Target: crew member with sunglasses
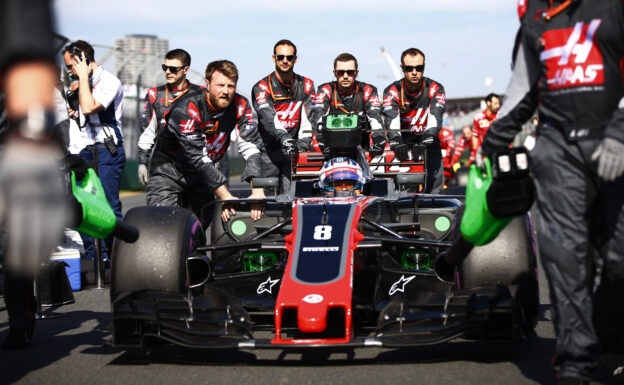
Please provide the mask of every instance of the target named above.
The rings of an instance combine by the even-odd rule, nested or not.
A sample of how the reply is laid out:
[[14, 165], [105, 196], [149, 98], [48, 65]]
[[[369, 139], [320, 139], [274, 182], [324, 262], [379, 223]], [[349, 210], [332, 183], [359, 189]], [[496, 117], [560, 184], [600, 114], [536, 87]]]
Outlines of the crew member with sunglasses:
[[309, 119], [314, 95], [314, 82], [310, 79], [294, 73], [294, 65], [297, 60], [297, 48], [290, 40], [279, 40], [274, 47], [273, 61], [275, 65], [275, 71], [262, 79], [254, 85], [252, 103], [258, 115], [259, 127], [271, 164], [265, 164], [265, 176], [279, 176], [280, 180], [279, 193], [283, 193], [290, 185], [291, 164], [290, 157], [296, 151], [308, 151], [312, 138], [312, 127]]
[[185, 50], [179, 49], [175, 49], [168, 52], [165, 56], [165, 62], [162, 66], [166, 79], [166, 84], [151, 88], [147, 92], [145, 99], [142, 127], [143, 131], [138, 142], [138, 178], [141, 184], [146, 186], [148, 181], [148, 163], [150, 159], [152, 148], [160, 130], [166, 123], [165, 118], [170, 111], [174, 102], [183, 96], [196, 95], [200, 94], [201, 86], [190, 83], [185, 76], [189, 70], [191, 62], [191, 56]]
[[425, 55], [420, 49], [410, 48], [401, 53], [401, 67], [404, 73], [404, 78], [394, 82], [384, 89], [383, 110], [384, 122], [390, 141], [390, 146], [399, 160], [407, 160], [412, 159], [411, 146], [416, 145], [422, 145], [426, 147], [426, 172], [425, 193], [437, 193], [442, 189], [444, 182], [442, 155], [440, 142], [438, 136], [442, 124], [445, 107], [445, 94], [444, 87], [438, 82], [424, 76], [425, 64]]
[[[342, 53], [334, 59], [334, 74], [337, 80], [318, 86], [314, 115], [316, 130], [316, 137], [320, 147], [325, 153], [329, 152], [323, 137], [322, 120], [324, 115], [333, 114], [355, 114], [366, 117], [367, 125], [364, 129], [373, 131], [371, 135], [366, 134], [362, 144], [363, 148], [368, 150], [373, 155], [379, 155], [383, 153], [386, 142], [386, 137], [384, 133], [381, 112], [381, 103], [378, 96], [377, 88], [373, 85], [355, 80], [359, 73], [357, 60], [352, 54]], [[357, 155], [357, 160], [364, 172], [368, 174], [368, 164]]]

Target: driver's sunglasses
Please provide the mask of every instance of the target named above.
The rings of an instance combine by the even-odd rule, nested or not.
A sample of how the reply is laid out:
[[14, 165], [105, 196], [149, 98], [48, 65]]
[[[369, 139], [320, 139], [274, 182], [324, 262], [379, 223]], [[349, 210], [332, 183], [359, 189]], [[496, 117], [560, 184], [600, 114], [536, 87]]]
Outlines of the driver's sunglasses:
[[277, 55], [275, 56], [277, 60], [278, 61], [282, 61], [285, 59], [289, 62], [293, 62], [296, 56], [294, 55]]
[[418, 72], [423, 72], [425, 67], [424, 65], [420, 65], [412, 66], [403, 65], [403, 68], [404, 72], [409, 73], [414, 71], [415, 70]]
[[184, 66], [178, 66], [180, 67], [172, 66], [168, 66], [164, 64], [163, 63], [161, 67], [164, 72], [165, 72], [168, 70], [173, 74], [177, 73], [180, 69], [184, 68]]
[[345, 73], [349, 76], [351, 77], [355, 75], [357, 70], [335, 70], [334, 72], [337, 77], [341, 77], [344, 76]]

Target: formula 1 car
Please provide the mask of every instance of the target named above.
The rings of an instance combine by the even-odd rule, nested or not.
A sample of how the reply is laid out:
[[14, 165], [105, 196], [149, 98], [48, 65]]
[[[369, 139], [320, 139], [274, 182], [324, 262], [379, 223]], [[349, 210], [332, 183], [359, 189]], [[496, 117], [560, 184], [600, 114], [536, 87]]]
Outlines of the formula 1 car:
[[[131, 209], [123, 220], [139, 229], [142, 236], [134, 243], [116, 242], [112, 263], [111, 297], [114, 346], [136, 347], [165, 342], [189, 347], [242, 349], [337, 346], [358, 347], [366, 346], [397, 347], [433, 344], [459, 338], [513, 341], [529, 336], [537, 323], [539, 306], [536, 259], [531, 222], [528, 216], [515, 218], [491, 244], [474, 248], [449, 280], [434, 272], [434, 259], [452, 245], [463, 208], [463, 195], [421, 194], [424, 179], [422, 158], [399, 163], [389, 151], [375, 159], [367, 155], [373, 177], [365, 186], [363, 194], [349, 197], [327, 197], [319, 190], [317, 179], [324, 155], [320, 153], [300, 153], [294, 166], [290, 193], [264, 199], [265, 211], [260, 221], [250, 219], [250, 205], [258, 201], [237, 200], [235, 216], [225, 223], [217, 215], [208, 236], [196, 216], [186, 209], [169, 207], [142, 207]], [[343, 115], [341, 124], [327, 122], [336, 142], [351, 150], [357, 143], [358, 127], [352, 127]], [[269, 180], [254, 180], [254, 186], [275, 184]], [[216, 202], [215, 212], [220, 212], [221, 202]]]

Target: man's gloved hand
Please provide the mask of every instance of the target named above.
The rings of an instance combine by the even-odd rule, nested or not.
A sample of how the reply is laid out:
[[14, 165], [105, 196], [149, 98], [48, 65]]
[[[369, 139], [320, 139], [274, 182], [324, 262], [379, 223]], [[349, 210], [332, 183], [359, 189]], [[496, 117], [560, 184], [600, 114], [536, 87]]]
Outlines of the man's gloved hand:
[[624, 143], [612, 138], [605, 137], [591, 157], [592, 161], [598, 161], [598, 166], [597, 171], [599, 177], [606, 181], [614, 181], [622, 175], [624, 171]]
[[32, 274], [48, 259], [55, 246], [60, 242], [63, 234], [63, 228], [68, 225], [73, 214], [70, 208], [68, 195], [59, 163], [60, 155], [54, 147], [20, 140], [11, 140], [7, 142], [5, 155], [0, 162], [0, 218], [7, 226], [8, 245], [4, 262], [5, 267], [22, 274]]
[[138, 169], [138, 178], [140, 183], [144, 186], [146, 186], [149, 178], [147, 167], [145, 164], [139, 164]]
[[76, 177], [76, 181], [82, 181], [86, 175], [88, 169], [88, 165], [84, 159], [78, 155], [70, 154], [66, 156], [64, 161], [66, 169], [71, 172], [72, 170]]
[[426, 147], [430, 147], [434, 142], [435, 136], [427, 133], [423, 133], [421, 139], [420, 144]]
[[298, 152], [306, 152], [309, 150], [310, 146], [310, 142], [307, 140], [297, 140], [296, 144]]
[[405, 161], [409, 160], [409, 156], [410, 152], [409, 146], [406, 144], [399, 144], [392, 147], [392, 150], [400, 161]]
[[384, 152], [384, 147], [382, 143], [378, 143], [372, 145], [369, 150], [369, 153], [374, 156], [382, 155]]
[[283, 153], [287, 156], [291, 156], [296, 153], [297, 148], [295, 140], [289, 137], [282, 141], [282, 149]]

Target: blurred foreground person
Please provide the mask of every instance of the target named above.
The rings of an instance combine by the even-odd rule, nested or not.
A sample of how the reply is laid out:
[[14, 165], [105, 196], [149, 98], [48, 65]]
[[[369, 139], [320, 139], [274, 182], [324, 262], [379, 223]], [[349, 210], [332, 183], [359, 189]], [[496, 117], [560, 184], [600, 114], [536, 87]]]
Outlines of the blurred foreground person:
[[68, 221], [68, 210], [59, 161], [60, 151], [54, 139], [54, 106], [53, 91], [57, 81], [54, 58], [51, 9], [48, 0], [5, 0], [0, 3], [0, 82], [6, 95], [5, 106], [8, 119], [0, 129], [4, 149], [0, 162], [0, 217], [6, 236], [7, 244], [0, 253], [3, 258], [4, 295], [9, 315], [9, 333], [2, 346], [5, 350], [29, 346], [33, 334], [35, 307], [32, 278], [35, 271], [50, 254], [62, 237], [62, 231]]
[[531, 152], [532, 171], [537, 187], [537, 207], [539, 215], [538, 241], [543, 266], [549, 281], [553, 318], [557, 340], [553, 365], [560, 383], [580, 384], [589, 382], [600, 353], [609, 360], [615, 359], [615, 366], [606, 366], [612, 376], [624, 376], [622, 364], [624, 312], [624, 223], [624, 77], [621, 66], [624, 55], [624, 2], [617, 0], [590, 1], [586, 0], [567, 1], [529, 0], [519, 2], [520, 30], [514, 52], [514, 67], [505, 102], [493, 124], [485, 136], [481, 151], [488, 156], [507, 146], [538, 107], [540, 120], [535, 147]]

